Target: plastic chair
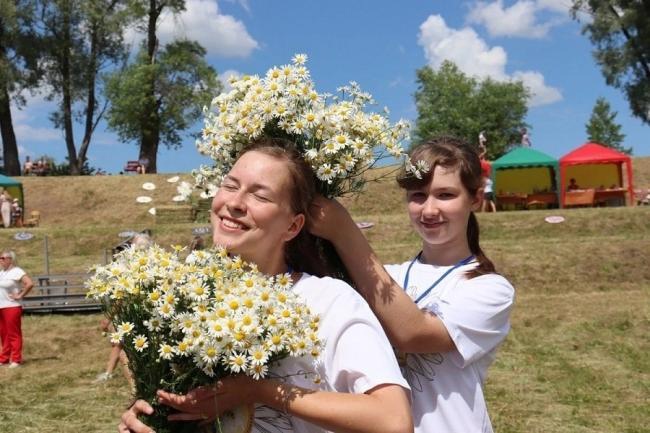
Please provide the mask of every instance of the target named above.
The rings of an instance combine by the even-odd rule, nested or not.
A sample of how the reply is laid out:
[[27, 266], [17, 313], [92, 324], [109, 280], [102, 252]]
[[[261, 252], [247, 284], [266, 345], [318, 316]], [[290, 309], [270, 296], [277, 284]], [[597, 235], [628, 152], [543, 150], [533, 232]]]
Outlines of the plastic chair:
[[24, 227], [38, 227], [40, 223], [40, 215], [41, 217], [40, 211], [31, 211], [30, 213], [30, 217], [25, 219], [23, 223]]

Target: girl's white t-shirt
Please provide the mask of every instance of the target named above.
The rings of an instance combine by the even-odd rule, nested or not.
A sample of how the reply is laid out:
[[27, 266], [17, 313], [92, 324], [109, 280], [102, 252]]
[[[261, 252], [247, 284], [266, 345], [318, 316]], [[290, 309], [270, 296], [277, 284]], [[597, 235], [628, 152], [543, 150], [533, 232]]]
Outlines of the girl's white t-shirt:
[[0, 271], [0, 308], [18, 307], [22, 305], [17, 301], [13, 300], [8, 296], [11, 294], [16, 294], [20, 292], [22, 287], [21, 284], [21, 280], [26, 272], [19, 267], [15, 266], [5, 271]]
[[[307, 389], [362, 394], [382, 384], [396, 384], [408, 390], [408, 385], [401, 373], [391, 346], [378, 320], [365, 301], [354, 289], [344, 282], [336, 279], [315, 277], [304, 273], [300, 280], [294, 284], [293, 291], [299, 294], [313, 314], [318, 314], [320, 318], [319, 337], [324, 343], [321, 355], [315, 362], [311, 357], [287, 358], [271, 368], [269, 377], [281, 379]], [[264, 406], [256, 406], [252, 432], [257, 433], [325, 433], [326, 429]], [[315, 383], [316, 378], [320, 378], [320, 383]]]
[[[497, 274], [482, 275], [468, 280], [463, 274], [476, 266], [477, 262], [473, 261], [454, 270], [436, 285], [417, 305], [441, 318], [457, 349], [446, 353], [412, 354], [398, 355], [403, 374], [411, 387], [413, 400], [413, 420], [416, 433], [444, 432], [449, 433], [491, 433], [492, 429], [482, 388], [485, 381], [488, 368], [493, 361], [499, 344], [504, 340], [510, 329], [509, 315], [514, 301], [514, 288], [505, 278]], [[410, 269], [407, 293], [414, 301], [452, 267], [422, 264], [417, 259]], [[386, 269], [393, 279], [403, 287], [407, 270], [411, 261], [398, 265], [387, 265]]]

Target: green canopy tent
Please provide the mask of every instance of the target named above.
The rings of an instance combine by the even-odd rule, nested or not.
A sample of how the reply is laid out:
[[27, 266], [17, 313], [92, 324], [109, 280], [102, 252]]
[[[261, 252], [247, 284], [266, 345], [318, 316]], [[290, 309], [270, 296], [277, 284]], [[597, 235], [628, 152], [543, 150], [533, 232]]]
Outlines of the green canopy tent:
[[558, 160], [540, 151], [526, 147], [517, 147], [492, 162], [492, 173], [495, 194], [503, 196], [513, 194], [526, 195], [534, 200], [536, 194], [552, 195], [553, 203], [557, 203], [557, 190], [559, 170]]
[[10, 177], [0, 174], [0, 187], [8, 191], [12, 198], [18, 198], [19, 202], [21, 208], [24, 209], [24, 200], [22, 184], [18, 181]]

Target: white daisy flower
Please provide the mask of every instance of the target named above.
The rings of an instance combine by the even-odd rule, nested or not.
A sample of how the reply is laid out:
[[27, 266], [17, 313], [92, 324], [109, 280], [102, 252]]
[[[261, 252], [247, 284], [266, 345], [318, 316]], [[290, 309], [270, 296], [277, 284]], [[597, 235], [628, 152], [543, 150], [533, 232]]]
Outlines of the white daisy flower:
[[245, 371], [248, 363], [245, 355], [237, 352], [233, 352], [233, 353], [228, 359], [228, 365], [230, 369], [234, 373], [239, 373]]
[[161, 343], [158, 351], [160, 359], [169, 360], [173, 357], [174, 353], [174, 348], [168, 344], [164, 343]]
[[141, 352], [149, 346], [148, 340], [146, 336], [141, 334], [135, 337], [133, 341], [133, 345], [136, 350], [136, 351]]

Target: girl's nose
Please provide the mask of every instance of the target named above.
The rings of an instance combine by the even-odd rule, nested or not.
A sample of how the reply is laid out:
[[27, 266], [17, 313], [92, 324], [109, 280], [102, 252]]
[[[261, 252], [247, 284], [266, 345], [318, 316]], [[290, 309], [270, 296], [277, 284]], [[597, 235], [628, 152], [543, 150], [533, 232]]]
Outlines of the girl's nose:
[[234, 212], [246, 212], [246, 205], [244, 197], [243, 191], [237, 191], [229, 194], [228, 198], [226, 202], [226, 205], [229, 211]]
[[425, 218], [437, 217], [439, 215], [440, 211], [437, 200], [433, 196], [429, 195], [426, 200], [423, 204], [422, 213]]

